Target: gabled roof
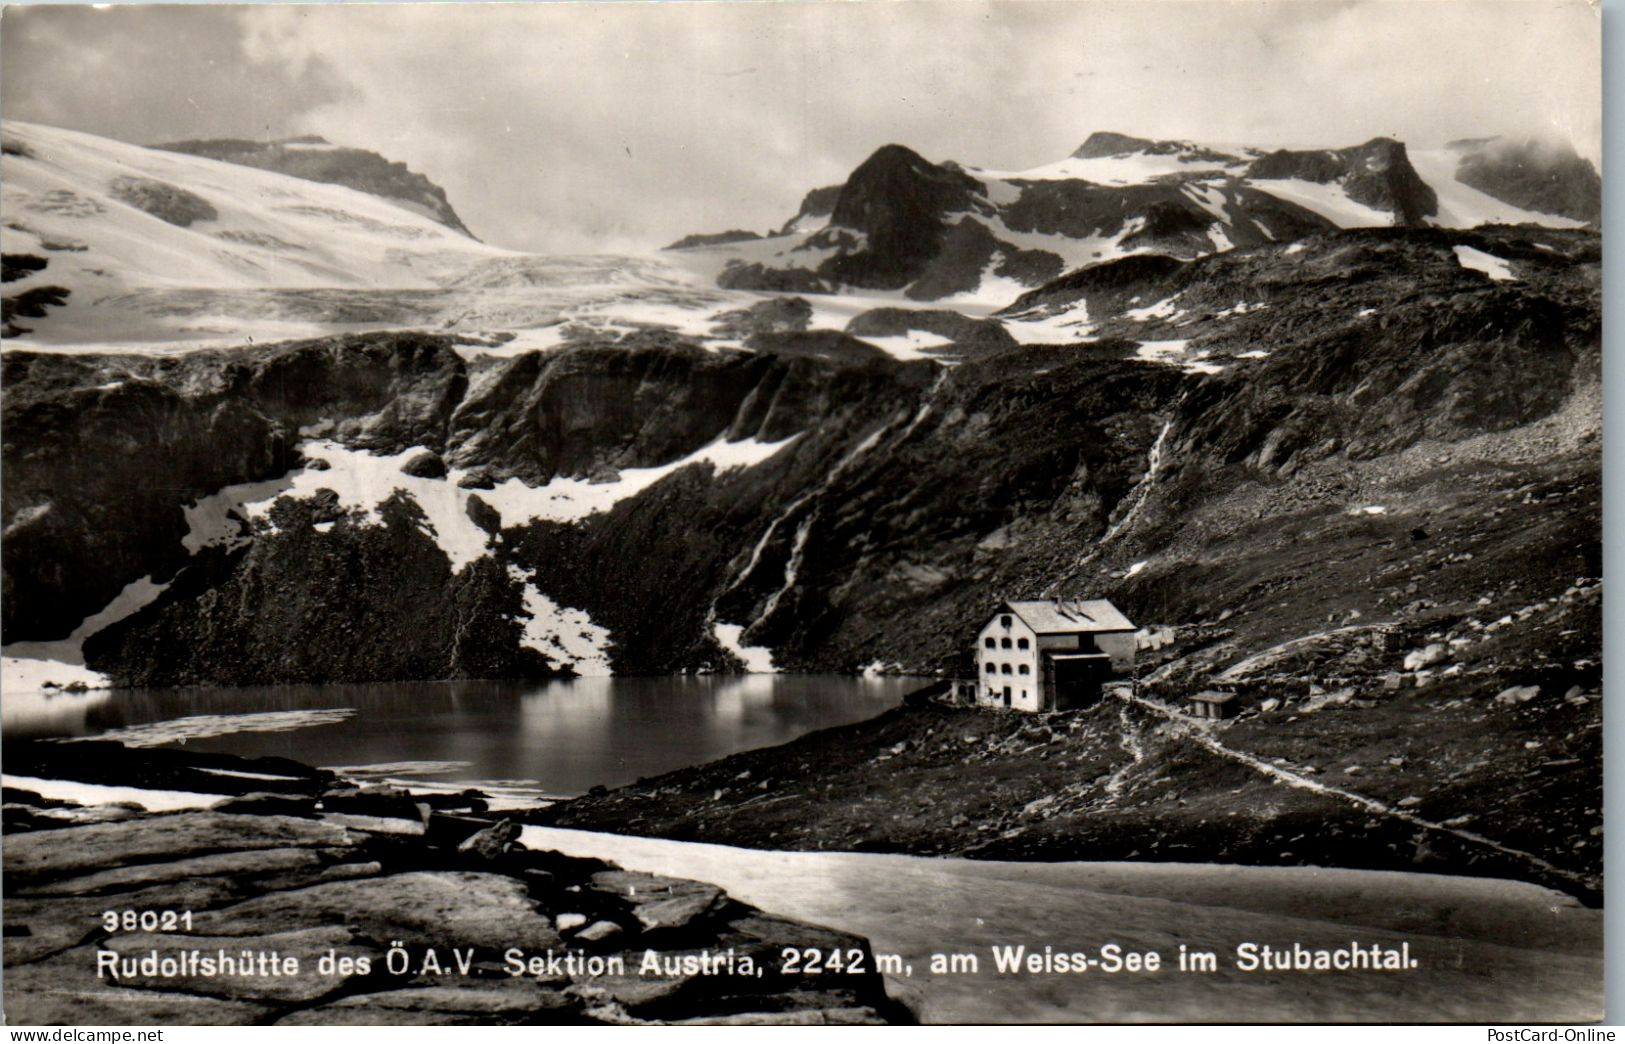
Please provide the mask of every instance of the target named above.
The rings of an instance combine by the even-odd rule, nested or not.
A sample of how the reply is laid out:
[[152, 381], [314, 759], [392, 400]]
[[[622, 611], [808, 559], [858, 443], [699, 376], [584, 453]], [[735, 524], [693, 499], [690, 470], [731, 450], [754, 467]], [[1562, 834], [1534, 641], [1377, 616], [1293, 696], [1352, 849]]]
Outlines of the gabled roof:
[[1019, 616], [1037, 635], [1131, 631], [1138, 629], [1108, 600], [1079, 601], [1029, 600], [1004, 602], [1007, 610]]

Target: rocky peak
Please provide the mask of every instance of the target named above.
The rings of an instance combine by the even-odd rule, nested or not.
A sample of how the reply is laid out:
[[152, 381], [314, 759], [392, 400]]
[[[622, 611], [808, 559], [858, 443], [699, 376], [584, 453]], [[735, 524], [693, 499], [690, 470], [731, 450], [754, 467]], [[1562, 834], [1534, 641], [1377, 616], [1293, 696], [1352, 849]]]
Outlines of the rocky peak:
[[1424, 224], [1424, 218], [1437, 212], [1437, 196], [1410, 164], [1405, 144], [1394, 139], [1378, 137], [1358, 146], [1332, 150], [1277, 150], [1255, 160], [1248, 168], [1248, 177], [1262, 179], [1301, 179], [1318, 183], [1340, 182], [1351, 199], [1371, 207], [1393, 212], [1396, 224], [1411, 226]]
[[1158, 143], [1154, 141], [1109, 131], [1095, 131], [1072, 154], [1072, 158], [1085, 159], [1100, 158], [1128, 153], [1148, 151]]
[[1181, 140], [1157, 140], [1140, 138], [1109, 131], [1098, 131], [1093, 133], [1071, 154], [1074, 159], [1093, 159], [1131, 154], [1168, 155], [1178, 156], [1185, 161], [1233, 161], [1240, 158], [1232, 153]]
[[933, 164], [906, 147], [890, 144], [878, 150], [854, 171], [840, 191], [833, 208], [831, 224], [864, 234], [867, 249], [842, 259], [844, 270], [836, 273], [842, 281], [885, 289], [896, 289], [910, 282], [935, 252], [949, 213], [972, 210], [986, 193], [981, 183], [961, 170]]
[[443, 189], [422, 174], [412, 171], [405, 165], [368, 150], [334, 145], [318, 135], [307, 135], [267, 142], [236, 139], [190, 140], [157, 145], [152, 147], [276, 172], [316, 182], [337, 184], [384, 198], [474, 238], [453, 209]]

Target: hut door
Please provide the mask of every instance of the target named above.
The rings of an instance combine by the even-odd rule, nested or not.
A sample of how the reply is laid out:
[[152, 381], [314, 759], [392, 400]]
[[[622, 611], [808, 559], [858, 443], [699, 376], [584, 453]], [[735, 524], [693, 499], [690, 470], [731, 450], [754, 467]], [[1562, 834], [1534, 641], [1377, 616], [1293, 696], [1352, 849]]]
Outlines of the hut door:
[[1011, 707], [1012, 693], [1011, 687], [1007, 686], [1003, 688], [1003, 706], [1007, 708]]

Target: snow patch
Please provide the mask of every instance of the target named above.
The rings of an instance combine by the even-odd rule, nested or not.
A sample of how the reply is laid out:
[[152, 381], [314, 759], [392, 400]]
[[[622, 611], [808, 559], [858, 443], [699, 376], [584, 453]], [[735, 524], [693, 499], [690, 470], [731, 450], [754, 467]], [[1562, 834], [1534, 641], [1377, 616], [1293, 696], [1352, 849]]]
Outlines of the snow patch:
[[865, 336], [860, 339], [879, 348], [900, 360], [914, 360], [935, 358], [926, 350], [952, 344], [951, 339], [932, 332], [913, 329], [903, 334], [886, 336]]
[[533, 578], [514, 566], [508, 568], [509, 576], [523, 584], [524, 630], [521, 645], [539, 651], [551, 661], [570, 663], [576, 674], [583, 677], [607, 677], [613, 674], [607, 651], [611, 636], [608, 630], [595, 624], [584, 610], [561, 607], [536, 588]]
[[1503, 259], [1466, 245], [1458, 245], [1452, 249], [1462, 268], [1482, 272], [1493, 281], [1514, 281], [1517, 277], [1513, 274], [1510, 264]]
[[1226, 156], [1219, 159], [1197, 159], [1187, 153], [1162, 153], [1131, 152], [1117, 155], [1091, 158], [1069, 157], [1060, 161], [1021, 171], [998, 171], [972, 168], [970, 172], [982, 179], [1017, 180], [1082, 180], [1098, 184], [1122, 186], [1147, 184], [1162, 177], [1203, 172], [1228, 173], [1242, 162], [1242, 156]]
[[85, 666], [82, 648], [85, 640], [107, 627], [132, 615], [153, 602], [167, 589], [169, 583], [155, 584], [148, 575], [130, 583], [101, 610], [85, 618], [67, 638], [53, 641], [13, 643], [0, 648], [0, 692], [7, 696], [44, 691], [49, 688], [106, 688], [111, 682], [106, 676]]
[[1130, 321], [1143, 322], [1158, 320], [1170, 320], [1183, 313], [1176, 309], [1174, 302], [1181, 295], [1177, 293], [1152, 305], [1124, 311], [1122, 316]]
[[[664, 465], [623, 469], [616, 480], [602, 482], [559, 476], [540, 487], [530, 487], [513, 477], [488, 490], [472, 491], [501, 514], [505, 527], [543, 520], [571, 523], [610, 509], [622, 501], [636, 495], [686, 466], [709, 463], [719, 474], [765, 462], [800, 436], [794, 435], [772, 443], [752, 438], [731, 442], [722, 437], [684, 457]], [[447, 484], [453, 484], [463, 473], [454, 471]]]
[[944, 306], [981, 305], [996, 309], [1005, 306], [1029, 290], [1028, 285], [1011, 277], [996, 274], [996, 270], [1006, 260], [1003, 251], [996, 251], [982, 271], [977, 289], [967, 292], [940, 299], [937, 303]]
[[745, 627], [741, 625], [718, 622], [714, 622], [712, 628], [714, 637], [720, 645], [744, 662], [748, 673], [757, 674], [778, 673], [772, 658], [771, 650], [765, 647], [742, 645], [742, 637]]
[[877, 659], [863, 667], [861, 673], [863, 677], [870, 678], [888, 675], [903, 674], [904, 670], [901, 664], [894, 662], [887, 663]]
[[85, 807], [115, 803], [135, 803], [151, 813], [207, 808], [227, 799], [229, 795], [146, 789], [133, 787], [96, 784], [0, 774], [0, 783], [7, 787], [31, 791], [46, 799], [70, 802]]
[[1148, 361], [1167, 364], [1179, 364], [1189, 341], [1181, 340], [1140, 341], [1135, 353], [1137, 358]]
[[1124, 578], [1130, 578], [1142, 572], [1149, 564], [1149, 560], [1143, 560], [1132, 564], [1124, 574]]
[[343, 508], [364, 511], [367, 523], [380, 524], [377, 507], [399, 491], [414, 499], [428, 520], [428, 534], [447, 555], [454, 572], [488, 554], [489, 535], [469, 518], [468, 499], [475, 494], [501, 514], [504, 526], [519, 525], [542, 519], [570, 523], [611, 508], [687, 465], [709, 463], [720, 473], [764, 462], [799, 436], [793, 435], [773, 443], [750, 439], [728, 442], [724, 436], [682, 458], [663, 465], [623, 470], [617, 479], [605, 483], [560, 476], [537, 488], [512, 477], [489, 490], [465, 490], [456, 483], [468, 472], [454, 468], [446, 478], [420, 478], [402, 473], [401, 466], [425, 448], [416, 446], [397, 454], [373, 454], [320, 439], [305, 442], [301, 448], [307, 458], [327, 463], [326, 470], [303, 469], [277, 479], [227, 487], [183, 509], [189, 528], [182, 544], [193, 554], [205, 546], [234, 546], [250, 539], [247, 522], [266, 516], [278, 496], [309, 497], [322, 488], [335, 491]]
[[215, 768], [200, 768], [200, 771], [212, 774], [240, 778], [270, 781], [299, 781], [300, 777]]
[[[1323, 184], [1301, 179], [1259, 179], [1250, 183], [1256, 188], [1285, 201], [1297, 204], [1327, 219], [1340, 228], [1392, 226], [1395, 218], [1390, 213], [1367, 206], [1348, 197], [1341, 184], [1336, 182]], [[1294, 248], [1288, 248], [1287, 253], [1296, 252]]]

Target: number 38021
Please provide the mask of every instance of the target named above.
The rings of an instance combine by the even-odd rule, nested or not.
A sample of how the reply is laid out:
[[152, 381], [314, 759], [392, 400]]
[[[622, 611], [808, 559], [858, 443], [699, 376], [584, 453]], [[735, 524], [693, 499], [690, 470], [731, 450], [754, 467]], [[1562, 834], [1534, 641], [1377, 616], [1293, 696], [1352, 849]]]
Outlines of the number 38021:
[[193, 924], [193, 915], [191, 910], [144, 910], [126, 909], [104, 911], [101, 916], [103, 929], [108, 932], [130, 931], [160, 932], [191, 931]]

